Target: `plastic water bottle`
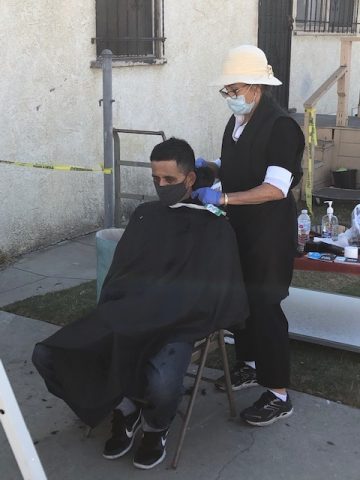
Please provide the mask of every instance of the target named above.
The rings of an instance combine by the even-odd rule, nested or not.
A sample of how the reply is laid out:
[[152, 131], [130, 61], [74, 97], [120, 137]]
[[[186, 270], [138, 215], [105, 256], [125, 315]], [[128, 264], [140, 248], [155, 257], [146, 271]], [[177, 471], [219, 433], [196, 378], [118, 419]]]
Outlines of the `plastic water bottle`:
[[298, 252], [303, 253], [306, 242], [309, 240], [309, 236], [311, 227], [311, 220], [306, 209], [303, 209], [300, 214], [298, 218]]

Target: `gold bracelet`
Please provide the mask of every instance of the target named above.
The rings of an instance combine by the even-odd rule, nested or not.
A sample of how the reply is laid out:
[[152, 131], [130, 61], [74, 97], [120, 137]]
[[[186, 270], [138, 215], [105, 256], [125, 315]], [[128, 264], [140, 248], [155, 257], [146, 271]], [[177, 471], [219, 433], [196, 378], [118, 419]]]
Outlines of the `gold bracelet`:
[[229, 201], [227, 193], [224, 193], [224, 206], [227, 206], [228, 205], [228, 201]]

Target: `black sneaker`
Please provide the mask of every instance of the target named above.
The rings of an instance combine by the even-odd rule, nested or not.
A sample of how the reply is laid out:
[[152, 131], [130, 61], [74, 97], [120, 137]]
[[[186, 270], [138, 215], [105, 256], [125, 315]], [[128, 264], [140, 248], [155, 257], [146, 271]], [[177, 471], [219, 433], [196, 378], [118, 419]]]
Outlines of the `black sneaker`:
[[253, 405], [247, 408], [240, 413], [240, 417], [246, 422], [251, 425], [260, 426], [266, 426], [271, 424], [282, 418], [285, 418], [289, 416], [293, 413], [293, 408], [288, 393], [286, 401], [283, 401], [274, 395], [271, 391], [267, 390]]
[[[237, 365], [230, 371], [230, 375], [232, 387], [232, 391], [237, 391], [243, 389], [251, 387], [258, 386], [256, 375], [256, 369], [253, 368], [243, 363]], [[216, 388], [225, 392], [226, 388], [225, 376], [221, 376], [215, 383]]]
[[115, 459], [124, 455], [132, 448], [137, 430], [141, 427], [141, 410], [139, 409], [132, 414], [125, 416], [123, 414], [118, 408], [113, 411], [112, 428], [112, 435], [110, 439], [106, 441], [103, 453], [103, 456], [107, 459]]
[[165, 459], [166, 453], [166, 448], [165, 450], [168, 429], [160, 432], [143, 432], [143, 436], [134, 457], [133, 464], [136, 467], [142, 469], [150, 469], [161, 463]]

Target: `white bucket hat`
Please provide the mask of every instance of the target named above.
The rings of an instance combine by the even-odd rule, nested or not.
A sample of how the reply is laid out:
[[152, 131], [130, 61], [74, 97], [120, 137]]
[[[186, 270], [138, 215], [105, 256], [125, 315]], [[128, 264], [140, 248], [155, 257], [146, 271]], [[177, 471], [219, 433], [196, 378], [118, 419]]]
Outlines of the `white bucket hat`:
[[229, 85], [240, 82], [248, 84], [261, 84], [277, 86], [283, 83], [274, 76], [271, 65], [268, 64], [267, 59], [263, 51], [257, 47], [252, 45], [242, 45], [237, 47], [230, 49], [223, 64], [222, 75], [211, 84], [215, 86]]

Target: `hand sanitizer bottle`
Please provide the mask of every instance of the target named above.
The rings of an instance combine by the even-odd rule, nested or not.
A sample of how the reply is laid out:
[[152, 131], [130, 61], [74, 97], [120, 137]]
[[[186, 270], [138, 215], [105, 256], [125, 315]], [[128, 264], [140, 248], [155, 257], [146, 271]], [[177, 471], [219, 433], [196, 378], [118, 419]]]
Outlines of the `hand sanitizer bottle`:
[[332, 201], [326, 201], [323, 203], [328, 203], [327, 214], [322, 217], [322, 237], [325, 238], [331, 238], [335, 242], [338, 238], [338, 220], [336, 216], [334, 215], [334, 211], [332, 207]]

